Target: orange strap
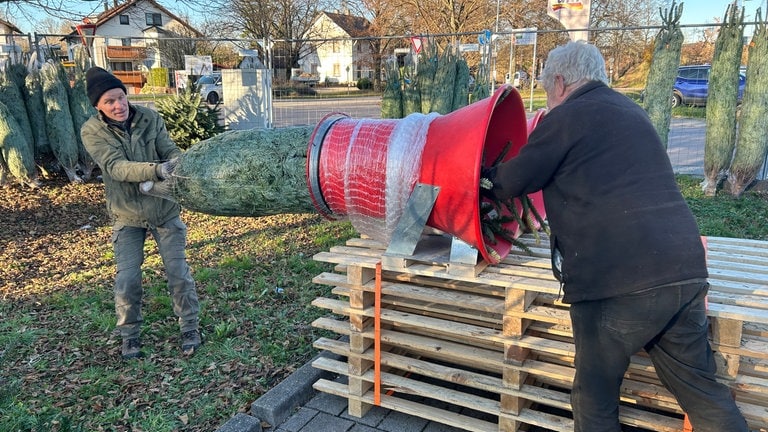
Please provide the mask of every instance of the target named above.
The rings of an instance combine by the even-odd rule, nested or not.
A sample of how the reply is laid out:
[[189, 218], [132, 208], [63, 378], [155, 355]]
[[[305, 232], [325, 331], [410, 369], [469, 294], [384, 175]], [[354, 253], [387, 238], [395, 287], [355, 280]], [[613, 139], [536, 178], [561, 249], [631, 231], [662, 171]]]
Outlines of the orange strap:
[[381, 316], [381, 293], [382, 271], [382, 264], [380, 260], [376, 265], [375, 278], [375, 293], [374, 316], [374, 405], [380, 406], [381, 402]]
[[688, 417], [687, 413], [684, 417], [683, 430], [683, 432], [693, 432], [693, 429]]

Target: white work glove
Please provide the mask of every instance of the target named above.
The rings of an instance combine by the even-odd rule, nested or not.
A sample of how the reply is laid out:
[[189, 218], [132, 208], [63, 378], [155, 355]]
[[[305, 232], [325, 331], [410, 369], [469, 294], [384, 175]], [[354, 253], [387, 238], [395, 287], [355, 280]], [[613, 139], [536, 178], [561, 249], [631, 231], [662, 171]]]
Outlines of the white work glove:
[[166, 180], [170, 178], [175, 168], [178, 164], [178, 157], [177, 157], [156, 165], [156, 173], [157, 177], [161, 180]]
[[153, 196], [176, 202], [176, 200], [173, 196], [172, 192], [173, 190], [173, 186], [171, 181], [146, 181], [140, 183], [139, 188], [142, 194]]

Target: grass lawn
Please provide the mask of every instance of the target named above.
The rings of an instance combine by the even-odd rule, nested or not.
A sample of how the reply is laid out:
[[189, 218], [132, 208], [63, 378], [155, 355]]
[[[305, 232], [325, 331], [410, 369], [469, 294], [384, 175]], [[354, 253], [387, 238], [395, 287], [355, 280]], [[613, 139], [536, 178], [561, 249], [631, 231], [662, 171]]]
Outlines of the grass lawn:
[[[310, 344], [324, 334], [309, 324], [325, 312], [309, 305], [316, 296], [331, 297], [330, 287], [313, 284], [312, 277], [330, 269], [328, 264], [312, 261], [311, 256], [356, 234], [347, 222], [326, 222], [314, 213], [257, 218], [228, 218], [185, 212], [181, 215], [189, 227], [189, 255], [202, 303], [202, 328], [207, 342], [193, 358], [180, 356], [178, 327], [167, 298], [160, 260], [153, 241], [147, 242], [144, 272], [145, 291], [143, 340], [148, 358], [125, 363], [119, 359], [120, 339], [115, 330], [111, 288], [114, 271], [110, 241], [110, 225], [103, 206], [103, 185], [94, 181], [80, 185], [67, 184], [61, 179], [49, 179], [39, 191], [12, 187], [0, 188], [0, 359], [0, 431], [213, 431], [236, 413], [247, 411], [251, 403], [316, 354]], [[699, 179], [680, 176], [679, 181], [704, 235], [768, 240], [768, 198], [751, 192], [737, 200], [724, 195], [706, 199], [698, 188]]]

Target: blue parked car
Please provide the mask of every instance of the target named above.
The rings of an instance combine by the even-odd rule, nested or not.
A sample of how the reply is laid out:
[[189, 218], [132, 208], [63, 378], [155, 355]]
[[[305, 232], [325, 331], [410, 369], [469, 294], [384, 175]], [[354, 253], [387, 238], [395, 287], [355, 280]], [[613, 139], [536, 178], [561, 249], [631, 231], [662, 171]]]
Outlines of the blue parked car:
[[[678, 74], [673, 87], [672, 106], [689, 105], [701, 106], [706, 105], [708, 93], [708, 85], [711, 65], [698, 65], [694, 66], [681, 66], [678, 70]], [[746, 80], [745, 69], [741, 67], [739, 75], [739, 89], [738, 98], [740, 102], [742, 98]]]

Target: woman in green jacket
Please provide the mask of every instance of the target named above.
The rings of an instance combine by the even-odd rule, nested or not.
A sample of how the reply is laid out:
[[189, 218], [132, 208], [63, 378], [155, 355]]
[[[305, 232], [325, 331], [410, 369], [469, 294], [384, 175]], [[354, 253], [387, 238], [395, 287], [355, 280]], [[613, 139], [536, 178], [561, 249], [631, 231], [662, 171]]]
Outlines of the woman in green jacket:
[[86, 149], [100, 168], [105, 186], [107, 210], [113, 220], [112, 240], [117, 268], [114, 285], [114, 294], [117, 323], [122, 339], [122, 358], [128, 359], [141, 357], [140, 328], [142, 322], [141, 305], [143, 295], [141, 266], [144, 260], [143, 249], [147, 231], [154, 237], [164, 264], [174, 312], [179, 318], [182, 351], [186, 355], [192, 354], [202, 343], [198, 325], [199, 304], [195, 284], [186, 260], [186, 227], [180, 218], [180, 207], [176, 202], [140, 193], [140, 183], [146, 181], [160, 181], [170, 176], [176, 159], [182, 152], [170, 138], [162, 118], [154, 110], [129, 104], [125, 86], [113, 74], [99, 67], [93, 67], [86, 72], [87, 95], [98, 113], [85, 122], [81, 130], [81, 137]]

